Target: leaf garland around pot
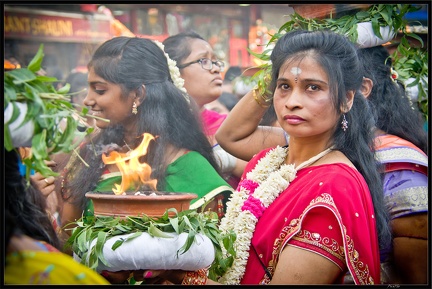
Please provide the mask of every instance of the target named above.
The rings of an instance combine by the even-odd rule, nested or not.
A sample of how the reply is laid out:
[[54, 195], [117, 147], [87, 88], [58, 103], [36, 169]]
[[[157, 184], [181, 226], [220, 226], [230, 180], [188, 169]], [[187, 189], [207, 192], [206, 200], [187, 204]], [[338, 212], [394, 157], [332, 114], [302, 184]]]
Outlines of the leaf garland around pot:
[[9, 151], [16, 149], [13, 144], [9, 125], [19, 118], [20, 110], [16, 102], [26, 103], [27, 107], [27, 111], [21, 126], [33, 121], [34, 127], [31, 145], [31, 156], [22, 160], [26, 166], [26, 178], [29, 183], [30, 173], [32, 169], [46, 176], [58, 176], [58, 174], [45, 164], [45, 160], [49, 160], [49, 156], [59, 152], [63, 152], [67, 153], [73, 151], [84, 137], [92, 132], [94, 128], [88, 126], [85, 132], [79, 132], [77, 128], [79, 123], [86, 124], [86, 117], [97, 118], [109, 122], [96, 116], [87, 115], [88, 109], [84, 107], [81, 112], [75, 109], [70, 100], [70, 84], [66, 84], [61, 88], [57, 90], [52, 83], [58, 81], [57, 78], [48, 76], [38, 75], [44, 55], [43, 50], [44, 46], [41, 44], [36, 54], [26, 68], [19, 68], [4, 72], [4, 110], [10, 105], [14, 108], [11, 118], [4, 125], [4, 148]]
[[[218, 215], [214, 212], [208, 211], [198, 212], [194, 209], [191, 209], [179, 212], [176, 209], [172, 208], [167, 210], [162, 217], [150, 217], [144, 214], [140, 216], [128, 216], [124, 218], [105, 216], [84, 216], [73, 224], [78, 225], [72, 231], [71, 235], [65, 244], [66, 248], [72, 248], [72, 251], [80, 258], [82, 263], [95, 270], [100, 262], [107, 265], [103, 255], [103, 248], [107, 240], [114, 236], [132, 234], [127, 238], [115, 242], [111, 249], [115, 250], [124, 243], [139, 236], [144, 232], [154, 237], [171, 238], [172, 236], [166, 233], [188, 233], [186, 242], [177, 252], [177, 256], [186, 252], [192, 245], [197, 234], [202, 234], [209, 238], [213, 244], [215, 251], [215, 258], [209, 269], [209, 278], [215, 280], [226, 272], [229, 267], [231, 267], [236, 253], [233, 248], [233, 244], [236, 238], [235, 233], [222, 234], [218, 228]], [[89, 244], [96, 240], [96, 244], [89, 250]], [[227, 257], [224, 257], [223, 250], [227, 252]], [[174, 213], [174, 216], [169, 216], [169, 213]]]

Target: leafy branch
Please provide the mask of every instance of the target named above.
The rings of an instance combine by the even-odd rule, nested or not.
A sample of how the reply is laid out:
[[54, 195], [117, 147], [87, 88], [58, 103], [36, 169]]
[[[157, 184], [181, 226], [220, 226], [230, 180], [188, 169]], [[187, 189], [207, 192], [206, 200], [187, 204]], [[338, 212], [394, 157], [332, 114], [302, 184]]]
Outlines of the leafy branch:
[[59, 80], [53, 77], [38, 75], [44, 55], [43, 50], [43, 44], [41, 44], [38, 51], [27, 67], [4, 72], [4, 108], [11, 104], [13, 108], [13, 113], [11, 118], [8, 122], [4, 124], [4, 148], [9, 151], [15, 149], [13, 145], [9, 124], [14, 122], [19, 116], [20, 112], [16, 102], [25, 102], [28, 108], [22, 125], [30, 122], [34, 122], [34, 128], [31, 149], [31, 156], [22, 160], [26, 166], [26, 177], [28, 182], [32, 168], [46, 176], [57, 176], [58, 174], [45, 164], [45, 160], [49, 160], [49, 155], [60, 152], [70, 152], [78, 146], [80, 140], [93, 131], [93, 128], [88, 127], [85, 132], [79, 132], [77, 128], [79, 124], [85, 125], [87, 117], [99, 118], [95, 116], [87, 115], [88, 109], [84, 107], [81, 112], [77, 111], [70, 101], [70, 85], [68, 84], [57, 90], [52, 83]]
[[[162, 217], [157, 218], [153, 218], [143, 214], [140, 216], [127, 216], [126, 218], [103, 216], [84, 216], [73, 224], [78, 225], [73, 229], [72, 234], [65, 244], [66, 247], [71, 247], [74, 252], [81, 258], [81, 263], [95, 270], [100, 262], [108, 266], [103, 256], [103, 247], [106, 241], [113, 236], [131, 234], [128, 238], [116, 241], [112, 246], [112, 250], [115, 250], [125, 242], [139, 236], [146, 231], [150, 236], [163, 238], [173, 237], [165, 233], [188, 233], [186, 243], [178, 250], [177, 254], [182, 254], [188, 250], [192, 245], [197, 234], [203, 234], [211, 240], [215, 249], [215, 259], [209, 270], [209, 278], [215, 280], [219, 276], [225, 273], [228, 268], [232, 265], [235, 254], [233, 244], [236, 238], [235, 233], [221, 234], [218, 228], [218, 217], [216, 213], [208, 211], [202, 212], [198, 212], [192, 209], [179, 212], [174, 208], [169, 208]], [[222, 251], [223, 246], [228, 252], [228, 257], [224, 258]], [[96, 244], [89, 250], [88, 246], [96, 239]], [[169, 212], [174, 213], [174, 216], [169, 216]]]
[[271, 73], [270, 55], [277, 40], [290, 31], [300, 29], [312, 31], [317, 30], [330, 30], [345, 35], [355, 44], [358, 38], [357, 23], [371, 22], [373, 31], [376, 36], [382, 39], [380, 28], [389, 26], [393, 31], [402, 33], [401, 41], [398, 46], [396, 51], [392, 56], [394, 67], [403, 82], [410, 78], [416, 79], [408, 85], [408, 87], [417, 85], [419, 89], [419, 96], [418, 96], [420, 108], [427, 121], [428, 99], [428, 56], [419, 48], [411, 47], [407, 38], [413, 38], [419, 41], [423, 48], [423, 41], [419, 36], [413, 33], [409, 33], [406, 28], [408, 21], [404, 19], [406, 13], [419, 10], [420, 8], [413, 5], [403, 4], [380, 4], [376, 5], [371, 5], [367, 10], [358, 12], [351, 15], [346, 15], [337, 19], [332, 18], [332, 14], [328, 19], [306, 18], [295, 12], [290, 15], [290, 20], [283, 24], [276, 33], [272, 35], [268, 43], [264, 45], [266, 49], [261, 53], [256, 53], [249, 49], [248, 50], [250, 54], [260, 59], [263, 64], [259, 65], [260, 70], [253, 75], [258, 87], [260, 93], [268, 96], [272, 94], [268, 89], [268, 85]]

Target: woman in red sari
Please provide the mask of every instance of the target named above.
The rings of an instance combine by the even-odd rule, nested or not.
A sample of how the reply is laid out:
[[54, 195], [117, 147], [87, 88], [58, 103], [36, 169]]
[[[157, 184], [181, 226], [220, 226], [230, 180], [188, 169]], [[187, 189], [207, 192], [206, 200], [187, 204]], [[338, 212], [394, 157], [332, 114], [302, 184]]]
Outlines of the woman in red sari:
[[[227, 204], [227, 211], [219, 226], [222, 231], [235, 231], [237, 238], [234, 244], [236, 254], [233, 264], [226, 273], [216, 280], [208, 280], [203, 272], [174, 272], [147, 271], [140, 277], [161, 277], [184, 284], [213, 284], [217, 281], [223, 284], [342, 284], [346, 273], [350, 272], [356, 284], [380, 284], [379, 248], [387, 246], [391, 239], [387, 213], [383, 204], [382, 184], [373, 152], [373, 118], [366, 100], [358, 91], [362, 83], [361, 69], [354, 45], [346, 38], [332, 32], [317, 31], [313, 32], [296, 30], [288, 33], [279, 39], [271, 55], [272, 71], [270, 88], [273, 93], [273, 103], [280, 125], [289, 135], [289, 146], [268, 148], [254, 156], [247, 166], [237, 189]], [[258, 107], [268, 105], [265, 99], [255, 95], [250, 104]]]

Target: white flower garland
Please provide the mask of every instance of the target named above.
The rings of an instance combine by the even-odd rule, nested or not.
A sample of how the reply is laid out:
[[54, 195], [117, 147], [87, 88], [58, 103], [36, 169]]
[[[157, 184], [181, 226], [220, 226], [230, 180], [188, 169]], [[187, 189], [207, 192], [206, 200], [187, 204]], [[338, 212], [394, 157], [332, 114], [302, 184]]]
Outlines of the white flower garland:
[[[246, 175], [246, 179], [239, 183], [238, 188], [227, 203], [227, 211], [225, 216], [221, 221], [219, 229], [224, 233], [231, 231], [236, 233], [237, 238], [234, 244], [234, 248], [236, 252], [236, 256], [231, 267], [227, 271], [218, 281], [224, 284], [231, 285], [239, 284], [245, 272], [246, 265], [249, 255], [249, 250], [253, 234], [257, 221], [265, 210], [289, 185], [295, 179], [297, 170], [311, 164], [332, 150], [332, 146], [319, 154], [304, 162], [295, 168], [294, 164], [283, 164], [289, 149], [278, 146], [268, 152], [265, 156], [259, 160], [255, 168]], [[225, 256], [227, 252], [223, 248]]]
[[188, 103], [190, 103], [190, 100], [186, 90], [184, 86], [184, 79], [180, 76], [180, 72], [176, 64], [176, 61], [172, 60], [169, 56], [165, 51], [164, 49], [164, 45], [160, 42], [156, 40], [152, 41], [163, 51], [168, 63], [170, 74], [173, 81], [174, 85], [178, 88], [183, 92]]

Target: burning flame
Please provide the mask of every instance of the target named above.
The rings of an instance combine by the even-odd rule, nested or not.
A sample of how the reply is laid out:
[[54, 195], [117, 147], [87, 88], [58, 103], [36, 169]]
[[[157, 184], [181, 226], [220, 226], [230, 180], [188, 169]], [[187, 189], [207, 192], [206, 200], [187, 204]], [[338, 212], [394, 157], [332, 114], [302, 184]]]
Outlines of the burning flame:
[[115, 184], [115, 188], [113, 188], [113, 192], [117, 195], [123, 194], [132, 186], [136, 188], [143, 184], [147, 184], [154, 190], [156, 190], [157, 180], [155, 179], [150, 179], [151, 171], [151, 167], [146, 163], [140, 163], [139, 160], [140, 157], [147, 154], [147, 149], [150, 141], [155, 139], [155, 137], [149, 133], [145, 133], [142, 142], [137, 148], [126, 153], [122, 153], [115, 151], [109, 153], [108, 157], [104, 154], [102, 154], [102, 160], [104, 164], [116, 164], [121, 173], [122, 179], [121, 185]]

